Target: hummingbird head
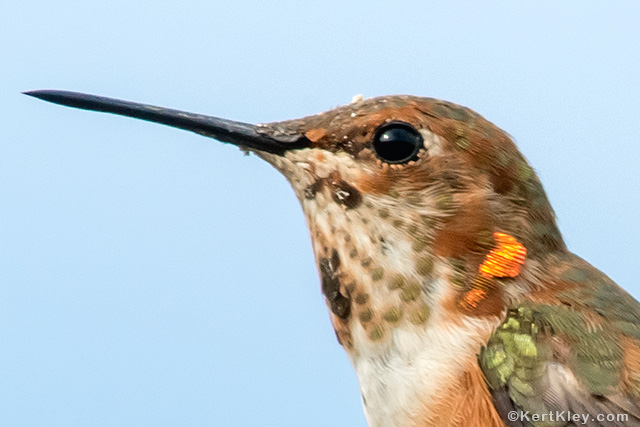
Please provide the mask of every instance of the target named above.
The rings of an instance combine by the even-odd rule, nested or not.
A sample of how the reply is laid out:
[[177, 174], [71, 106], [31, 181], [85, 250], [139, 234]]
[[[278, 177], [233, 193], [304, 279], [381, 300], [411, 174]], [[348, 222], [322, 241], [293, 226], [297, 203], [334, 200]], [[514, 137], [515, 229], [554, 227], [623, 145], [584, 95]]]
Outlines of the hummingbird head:
[[[504, 234], [526, 250], [528, 259], [534, 260], [565, 249], [554, 215], [538, 177], [507, 134], [470, 109], [440, 100], [407, 96], [389, 96], [358, 101], [324, 113], [296, 120], [262, 125], [259, 132], [272, 137], [297, 135], [305, 141], [305, 147], [276, 154], [257, 152], [290, 180], [305, 213], [321, 277], [323, 291], [332, 313], [332, 321], [341, 343], [349, 348], [355, 340], [384, 341], [389, 332], [403, 325], [421, 325], [429, 321], [462, 310], [466, 316], [500, 315], [506, 297], [499, 286], [470, 305], [463, 302], [478, 284], [478, 271]], [[490, 281], [513, 282], [513, 276]]]
[[508, 261], [525, 255], [531, 262], [565, 249], [551, 206], [535, 173], [507, 134], [469, 109], [445, 101], [409, 96], [391, 96], [361, 100], [320, 114], [295, 120], [255, 125], [89, 95], [56, 91], [33, 91], [26, 94], [64, 105], [124, 115], [190, 130], [252, 151], [278, 169], [290, 182], [302, 206], [309, 227], [324, 294], [338, 338], [352, 358], [368, 348], [384, 346], [397, 331], [415, 331], [430, 322], [447, 322], [464, 317], [498, 316], [510, 294], [509, 285], [519, 280], [518, 274], [480, 274], [484, 265], [496, 256]]

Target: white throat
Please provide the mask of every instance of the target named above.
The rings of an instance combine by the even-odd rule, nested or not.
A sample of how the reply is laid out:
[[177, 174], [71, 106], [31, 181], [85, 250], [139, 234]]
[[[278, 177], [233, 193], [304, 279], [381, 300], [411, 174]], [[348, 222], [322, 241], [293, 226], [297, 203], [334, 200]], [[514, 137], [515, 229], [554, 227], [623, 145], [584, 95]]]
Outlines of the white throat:
[[[354, 339], [355, 348], [349, 355], [358, 377], [365, 414], [369, 425], [373, 427], [409, 426], [411, 421], [430, 412], [455, 384], [455, 380], [461, 377], [471, 365], [477, 363], [477, 353], [499, 323], [497, 318], [492, 321], [470, 317], [454, 320], [442, 309], [435, 309], [426, 325], [422, 329], [410, 328], [398, 328], [393, 331], [391, 339], [384, 345], [372, 346], [365, 340]], [[442, 284], [435, 289], [447, 289]]]

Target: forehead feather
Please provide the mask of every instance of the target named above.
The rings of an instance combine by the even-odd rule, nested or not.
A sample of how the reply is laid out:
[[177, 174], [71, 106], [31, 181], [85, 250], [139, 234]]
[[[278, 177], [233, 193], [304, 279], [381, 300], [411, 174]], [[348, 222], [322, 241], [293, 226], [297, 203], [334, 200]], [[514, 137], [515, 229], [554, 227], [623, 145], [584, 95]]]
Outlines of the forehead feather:
[[271, 123], [261, 125], [261, 133], [274, 136], [281, 135], [298, 135], [321, 129], [327, 130], [323, 140], [330, 140], [333, 136], [338, 137], [353, 133], [354, 129], [360, 129], [378, 126], [386, 121], [393, 120], [405, 121], [417, 127], [442, 120], [455, 122], [461, 125], [466, 124], [475, 125], [478, 120], [488, 123], [480, 115], [465, 107], [453, 103], [432, 98], [428, 98], [404, 95], [371, 98], [338, 107], [318, 114], [297, 119]]
[[[369, 145], [378, 126], [390, 121], [400, 121], [408, 123], [418, 129], [426, 129], [442, 138], [445, 151], [460, 153], [461, 159], [471, 167], [491, 174], [502, 173], [520, 164], [523, 160], [511, 138], [499, 128], [472, 110], [453, 103], [432, 98], [399, 95], [371, 98], [336, 108], [313, 116], [262, 125], [260, 131], [271, 136], [294, 135], [304, 135], [311, 143], [311, 148], [319, 148], [332, 152], [345, 152], [354, 156]], [[512, 165], [514, 161], [519, 164]]]

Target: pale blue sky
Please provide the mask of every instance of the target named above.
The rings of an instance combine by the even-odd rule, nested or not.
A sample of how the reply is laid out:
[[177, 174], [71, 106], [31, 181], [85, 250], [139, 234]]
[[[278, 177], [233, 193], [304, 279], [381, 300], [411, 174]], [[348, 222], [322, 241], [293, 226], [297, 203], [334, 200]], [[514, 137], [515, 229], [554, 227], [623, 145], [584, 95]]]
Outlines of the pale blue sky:
[[67, 89], [144, 102], [251, 122], [263, 122], [299, 117], [349, 102], [352, 96], [405, 93], [442, 98], [471, 107], [510, 133], [541, 176], [571, 249], [600, 268], [637, 297], [640, 293], [639, 241], [640, 3], [636, 1], [383, 2], [217, 1], [33, 0], [0, 3], [0, 344], [0, 426], [365, 426], [357, 384], [350, 364], [335, 339], [322, 298], [302, 213], [285, 179], [254, 156], [246, 157], [236, 148], [178, 130], [124, 118], [64, 108], [23, 96], [21, 90]]

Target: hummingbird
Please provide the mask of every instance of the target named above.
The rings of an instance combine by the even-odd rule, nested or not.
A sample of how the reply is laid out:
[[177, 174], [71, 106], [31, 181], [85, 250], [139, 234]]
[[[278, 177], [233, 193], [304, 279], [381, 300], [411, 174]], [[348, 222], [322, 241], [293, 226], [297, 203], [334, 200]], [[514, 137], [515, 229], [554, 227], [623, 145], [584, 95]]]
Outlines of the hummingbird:
[[346, 105], [306, 118], [256, 125], [136, 103], [74, 92], [43, 90], [25, 93], [53, 103], [136, 118], [187, 130], [237, 146], [267, 161], [288, 179], [304, 211], [320, 278], [320, 286], [338, 342], [343, 347], [356, 372], [366, 419], [371, 426], [463, 426], [467, 427], [530, 426], [640, 426], [640, 304], [603, 273], [568, 250], [558, 228], [555, 216], [538, 176], [506, 132], [468, 108], [437, 99], [409, 96], [359, 97]]

